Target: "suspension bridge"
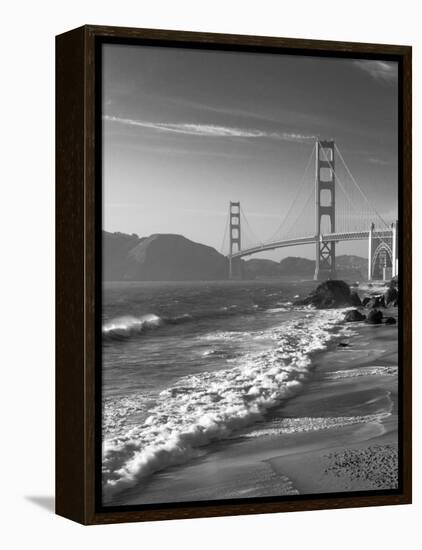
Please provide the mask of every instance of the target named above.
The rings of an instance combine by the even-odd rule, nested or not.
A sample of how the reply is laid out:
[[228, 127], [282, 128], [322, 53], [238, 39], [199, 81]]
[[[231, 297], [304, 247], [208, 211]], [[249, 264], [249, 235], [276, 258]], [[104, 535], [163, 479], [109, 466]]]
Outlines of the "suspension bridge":
[[[317, 139], [309, 157], [302, 179], [297, 187], [296, 194], [278, 228], [271, 237], [263, 241], [257, 239], [239, 201], [230, 203], [222, 249], [223, 252], [228, 231], [228, 243], [229, 279], [242, 279], [242, 258], [251, 256], [255, 254], [293, 246], [315, 245], [315, 280], [336, 279], [336, 246], [338, 242], [365, 240], [368, 244], [368, 280], [389, 278], [398, 274], [398, 246], [397, 221], [387, 222], [371, 203], [363, 189], [358, 183], [351, 172], [334, 140], [325, 140]], [[314, 161], [314, 172], [309, 174], [312, 161]]]

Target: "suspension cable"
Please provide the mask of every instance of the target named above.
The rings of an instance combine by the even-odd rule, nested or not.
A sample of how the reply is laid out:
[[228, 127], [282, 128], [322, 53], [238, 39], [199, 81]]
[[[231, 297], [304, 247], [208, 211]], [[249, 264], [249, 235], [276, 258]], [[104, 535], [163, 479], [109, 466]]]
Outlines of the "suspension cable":
[[294, 235], [289, 233], [296, 224], [308, 207], [309, 204], [311, 200], [314, 196], [314, 190], [315, 189], [311, 188], [308, 197], [304, 203], [303, 202], [303, 206], [301, 210], [295, 219], [293, 223], [290, 224], [289, 228], [286, 233], [286, 237], [293, 237]]
[[226, 221], [225, 226], [224, 233], [220, 249], [220, 253], [223, 254], [224, 254], [224, 247], [226, 239], [229, 222], [229, 218], [230, 214], [228, 213], [226, 217]]
[[359, 208], [357, 207], [349, 196], [341, 180], [333, 166], [332, 162], [329, 160], [327, 155], [325, 152], [324, 148], [321, 148], [327, 162], [329, 163], [330, 167], [334, 174], [336, 178], [336, 180], [339, 184], [345, 196], [349, 202], [352, 207], [358, 212], [359, 212]]
[[260, 240], [259, 239], [253, 230], [250, 224], [242, 207], [240, 207], [240, 212], [242, 216], [242, 218], [245, 222], [250, 232], [250, 234], [253, 240], [257, 244], [262, 244], [262, 241]]
[[370, 207], [385, 226], [388, 227], [388, 225], [376, 209], [369, 201], [369, 200], [355, 179], [350, 170], [343, 157], [343, 156], [338, 147], [335, 143], [335, 148], [342, 162], [352, 181]]
[[297, 189], [296, 195], [291, 203], [287, 213], [282, 220], [279, 225], [277, 229], [271, 236], [267, 241], [272, 242], [275, 237], [280, 233], [286, 222], [300, 194], [305, 186], [307, 173], [315, 152], [315, 146], [313, 146], [304, 171], [299, 185]]

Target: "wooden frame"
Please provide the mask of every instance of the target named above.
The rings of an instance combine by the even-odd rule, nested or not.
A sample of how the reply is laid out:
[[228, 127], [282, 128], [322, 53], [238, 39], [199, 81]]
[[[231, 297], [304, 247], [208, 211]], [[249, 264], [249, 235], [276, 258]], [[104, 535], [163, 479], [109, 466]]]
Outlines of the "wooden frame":
[[[321, 41], [111, 27], [85, 26], [58, 36], [56, 40], [57, 101], [56, 146], [56, 278], [57, 296], [56, 321], [56, 510], [58, 514], [84, 524], [91, 524], [246, 514], [399, 504], [411, 503], [411, 252], [411, 47], [401, 46]], [[401, 75], [399, 120], [401, 125], [400, 139], [401, 159], [399, 167], [402, 196], [401, 210], [402, 262], [401, 276], [402, 306], [402, 368], [401, 383], [402, 445], [401, 449], [402, 487], [396, 494], [383, 494], [311, 497], [291, 499], [265, 499], [255, 502], [244, 500], [236, 503], [168, 506], [162, 505], [140, 510], [104, 511], [99, 509], [96, 499], [96, 457], [99, 451], [95, 433], [100, 419], [96, 402], [96, 355], [98, 348], [96, 306], [99, 291], [96, 278], [99, 240], [98, 215], [98, 174], [96, 170], [100, 152], [98, 129], [95, 118], [95, 106], [98, 93], [98, 47], [104, 40], [131, 43], [139, 40], [157, 45], [182, 45], [191, 47], [298, 53], [315, 52], [322, 56], [387, 57], [398, 61]]]

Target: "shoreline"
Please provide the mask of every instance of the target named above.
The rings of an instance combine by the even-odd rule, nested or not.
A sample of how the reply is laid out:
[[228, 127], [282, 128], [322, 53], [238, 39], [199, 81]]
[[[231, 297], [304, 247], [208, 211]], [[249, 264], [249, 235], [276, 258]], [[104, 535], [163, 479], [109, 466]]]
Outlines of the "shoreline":
[[[303, 392], [287, 401], [276, 410], [272, 411], [264, 421], [256, 424], [242, 434], [212, 444], [207, 448], [199, 448], [197, 454], [190, 462], [158, 472], [147, 481], [113, 498], [112, 504], [145, 504], [163, 502], [180, 502], [300, 494], [309, 494], [392, 488], [396, 479], [398, 430], [397, 423], [397, 325], [366, 325], [362, 323], [350, 323], [346, 326], [353, 331], [327, 349], [315, 355], [313, 373]], [[386, 315], [397, 316], [397, 308], [385, 310]], [[306, 429], [296, 430], [298, 420]], [[373, 463], [379, 468], [374, 472]], [[388, 481], [383, 486], [383, 477]]]

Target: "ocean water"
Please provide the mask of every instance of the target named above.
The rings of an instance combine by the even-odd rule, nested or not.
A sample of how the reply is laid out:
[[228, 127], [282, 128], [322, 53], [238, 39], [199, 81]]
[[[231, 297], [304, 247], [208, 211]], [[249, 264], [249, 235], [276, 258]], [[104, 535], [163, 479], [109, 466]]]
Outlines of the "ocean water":
[[103, 294], [103, 495], [105, 504], [112, 503], [115, 496], [167, 467], [185, 463], [206, 452], [215, 441], [221, 442], [239, 435], [256, 437], [267, 432], [266, 419], [271, 411], [271, 423], [285, 400], [305, 390], [313, 368], [312, 356], [348, 330], [341, 324], [342, 310], [317, 311], [293, 305], [294, 298], [308, 294], [314, 283], [248, 282], [186, 283], [105, 283]]

